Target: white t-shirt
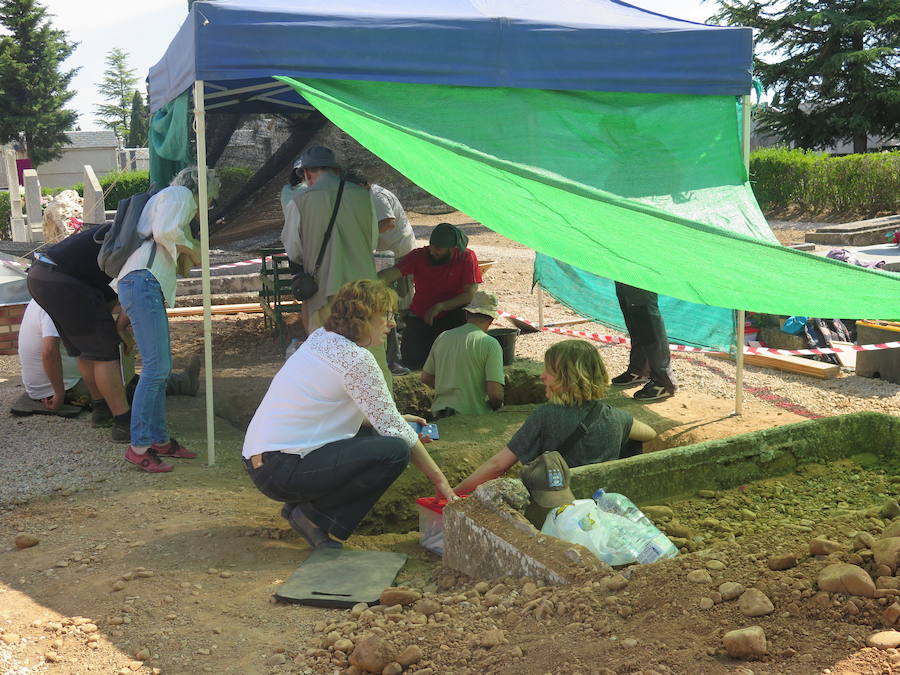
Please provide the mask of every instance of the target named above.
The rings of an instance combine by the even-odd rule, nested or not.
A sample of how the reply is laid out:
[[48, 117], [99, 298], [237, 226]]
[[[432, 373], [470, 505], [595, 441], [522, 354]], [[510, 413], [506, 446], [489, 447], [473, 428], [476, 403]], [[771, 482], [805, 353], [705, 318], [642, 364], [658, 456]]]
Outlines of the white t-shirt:
[[377, 221], [391, 218], [395, 219], [395, 226], [391, 229], [378, 235], [378, 250], [389, 250], [394, 252], [397, 261], [416, 247], [415, 235], [410, 225], [406, 214], [399, 200], [392, 192], [377, 184], [373, 184], [371, 188]]
[[313, 332], [277, 373], [248, 427], [242, 453], [245, 459], [262, 452], [276, 451], [303, 456], [329, 443], [354, 437], [366, 417], [380, 435], [401, 438], [411, 447], [419, 440], [417, 434], [400, 415], [386, 385], [381, 371], [372, 353], [339, 334], [320, 328]]
[[[36, 400], [42, 399], [53, 395], [53, 388], [45, 371], [41, 355], [43, 338], [50, 337], [60, 338], [57, 329], [51, 318], [35, 300], [31, 300], [26, 308], [19, 331], [18, 344], [22, 381], [29, 397]], [[81, 381], [76, 359], [68, 355], [61, 343], [60, 350], [64, 387], [67, 391]]]

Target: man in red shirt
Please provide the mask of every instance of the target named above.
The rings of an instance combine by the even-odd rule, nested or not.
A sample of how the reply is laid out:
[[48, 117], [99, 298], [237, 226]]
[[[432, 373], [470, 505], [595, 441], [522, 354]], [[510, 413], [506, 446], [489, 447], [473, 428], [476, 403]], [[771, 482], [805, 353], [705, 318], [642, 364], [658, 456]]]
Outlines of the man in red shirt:
[[379, 279], [389, 284], [403, 277], [412, 275], [415, 289], [401, 343], [401, 357], [404, 366], [417, 370], [422, 368], [434, 341], [441, 332], [463, 325], [466, 321], [463, 307], [471, 301], [482, 279], [475, 253], [467, 248], [468, 238], [460, 229], [448, 223], [441, 223], [433, 229], [428, 246], [412, 250], [392, 267], [378, 272]]

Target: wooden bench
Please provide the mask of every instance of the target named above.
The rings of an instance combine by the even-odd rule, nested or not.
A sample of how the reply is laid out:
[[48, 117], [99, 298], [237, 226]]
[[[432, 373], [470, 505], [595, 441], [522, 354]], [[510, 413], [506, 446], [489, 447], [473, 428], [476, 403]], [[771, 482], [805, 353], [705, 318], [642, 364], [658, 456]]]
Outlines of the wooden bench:
[[288, 258], [283, 248], [263, 248], [261, 252], [260, 280], [261, 284], [259, 295], [261, 308], [264, 313], [264, 323], [267, 328], [271, 327], [278, 336], [283, 346], [285, 342], [283, 314], [302, 311], [302, 303], [294, 298], [291, 290], [292, 276], [290, 271]]

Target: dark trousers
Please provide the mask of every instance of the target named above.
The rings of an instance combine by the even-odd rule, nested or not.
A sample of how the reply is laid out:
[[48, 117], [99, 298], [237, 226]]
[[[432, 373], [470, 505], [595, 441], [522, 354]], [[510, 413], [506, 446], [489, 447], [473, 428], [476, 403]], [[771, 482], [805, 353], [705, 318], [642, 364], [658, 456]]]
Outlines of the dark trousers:
[[329, 443], [302, 457], [298, 455], [276, 452], [264, 453], [262, 466], [257, 469], [251, 467], [249, 460], [244, 460], [245, 466], [256, 487], [266, 496], [276, 501], [299, 505], [306, 516], [322, 529], [340, 539], [348, 538], [368, 512], [409, 464], [410, 450], [405, 441], [397, 438], [374, 435], [359, 435], [350, 439]]
[[406, 314], [401, 350], [403, 366], [415, 370], [420, 370], [424, 365], [433, 344], [439, 334], [462, 325], [466, 323], [465, 312], [462, 308], [446, 312], [436, 318], [430, 326], [421, 318], [411, 313]]
[[673, 393], [678, 388], [671, 367], [671, 358], [666, 330], [658, 306], [658, 297], [656, 293], [615, 282], [616, 293], [631, 342], [631, 349], [628, 370], [636, 375], [649, 376], [651, 380]]

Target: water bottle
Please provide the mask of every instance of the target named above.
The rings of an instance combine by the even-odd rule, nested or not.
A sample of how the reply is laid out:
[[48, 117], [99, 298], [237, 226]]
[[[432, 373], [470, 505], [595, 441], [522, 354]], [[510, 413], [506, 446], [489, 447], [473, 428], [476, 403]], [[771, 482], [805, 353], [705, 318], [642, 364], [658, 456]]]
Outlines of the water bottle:
[[285, 354], [285, 358], [286, 360], [291, 356], [298, 350], [302, 343], [296, 338], [292, 338], [291, 342], [289, 344], [286, 349]]
[[661, 558], [674, 558], [678, 552], [677, 548], [633, 502], [625, 496], [617, 493], [608, 493], [601, 487], [594, 493], [593, 498], [600, 510], [620, 516], [639, 526], [641, 539], [627, 542], [636, 553], [635, 557], [638, 563], [645, 564]]

